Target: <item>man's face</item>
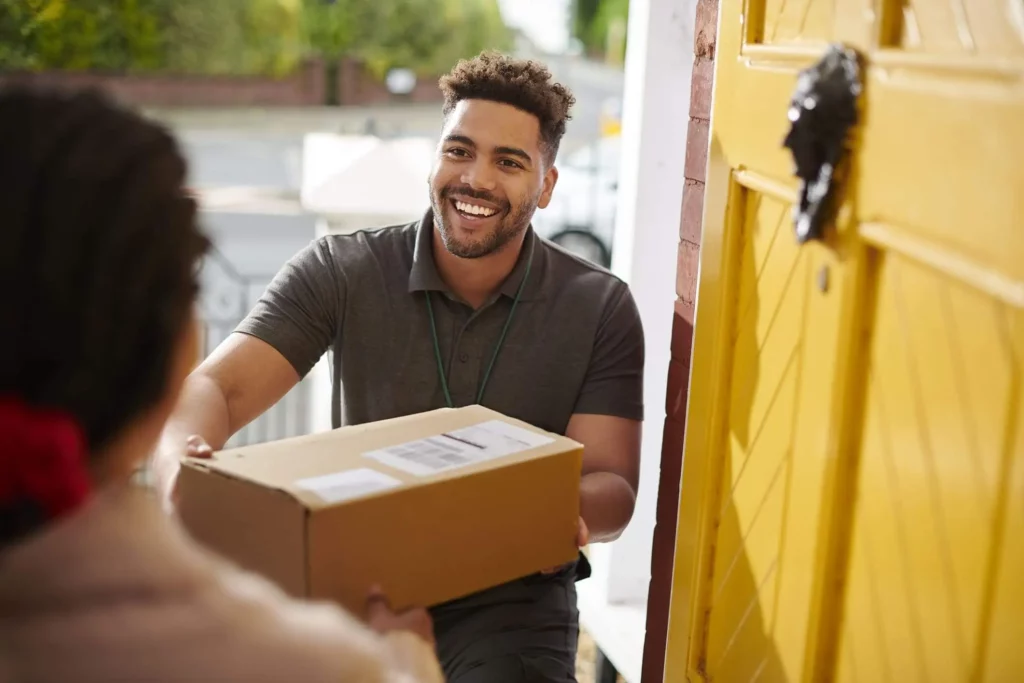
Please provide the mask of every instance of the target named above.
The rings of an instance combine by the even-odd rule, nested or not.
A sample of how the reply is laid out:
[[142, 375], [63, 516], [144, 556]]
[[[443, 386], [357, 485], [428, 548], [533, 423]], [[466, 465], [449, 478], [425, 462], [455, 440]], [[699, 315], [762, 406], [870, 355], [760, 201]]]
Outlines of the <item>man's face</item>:
[[536, 208], [548, 206], [558, 173], [546, 163], [543, 153], [539, 121], [535, 116], [508, 105], [484, 100], [462, 100], [447, 117], [429, 183], [435, 222], [447, 251], [460, 258], [478, 258], [499, 251], [526, 230]]

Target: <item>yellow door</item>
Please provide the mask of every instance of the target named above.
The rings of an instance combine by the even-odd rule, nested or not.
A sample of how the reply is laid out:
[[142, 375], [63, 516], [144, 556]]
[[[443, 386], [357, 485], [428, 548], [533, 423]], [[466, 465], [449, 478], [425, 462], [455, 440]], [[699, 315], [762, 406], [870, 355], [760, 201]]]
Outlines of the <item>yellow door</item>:
[[[1024, 400], [1024, 0], [721, 0], [715, 87], [694, 350], [665, 681], [1024, 681]], [[798, 241], [792, 207], [801, 199], [792, 153], [782, 145], [791, 127], [786, 115], [801, 71], [820, 62], [830, 42], [843, 44], [860, 54], [858, 119], [833, 185], [835, 216], [818, 239]]]

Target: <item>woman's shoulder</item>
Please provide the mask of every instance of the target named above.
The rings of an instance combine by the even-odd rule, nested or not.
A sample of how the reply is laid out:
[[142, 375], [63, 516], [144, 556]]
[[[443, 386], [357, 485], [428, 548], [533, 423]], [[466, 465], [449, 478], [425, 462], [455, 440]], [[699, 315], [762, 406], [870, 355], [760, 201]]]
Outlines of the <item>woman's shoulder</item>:
[[208, 581], [195, 599], [209, 623], [208, 627], [219, 632], [217, 639], [224, 647], [232, 648], [237, 654], [230, 659], [248, 660], [255, 673], [265, 676], [265, 668], [284, 662], [294, 670], [303, 672], [301, 676], [282, 676], [281, 680], [380, 681], [439, 683], [444, 680], [432, 648], [411, 634], [379, 635], [354, 616], [331, 603], [296, 600], [262, 577], [245, 571], [193, 545], [186, 552], [202, 556]]
[[[158, 506], [133, 495], [110, 509], [123, 519], [135, 518], [132, 528], [106, 549], [121, 546], [122, 554], [132, 556], [135, 567], [123, 585], [149, 589], [137, 591], [126, 590], [123, 616], [133, 615], [137, 631], [125, 637], [136, 653], [151, 652], [153, 658], [136, 658], [140, 662], [162, 662], [172, 680], [290, 680], [314, 683], [337, 683], [345, 681], [431, 683], [443, 681], [433, 650], [422, 641], [380, 636], [337, 605], [295, 600], [265, 578], [241, 569], [195, 542], [175, 519], [164, 514]], [[116, 649], [117, 637], [106, 641]]]

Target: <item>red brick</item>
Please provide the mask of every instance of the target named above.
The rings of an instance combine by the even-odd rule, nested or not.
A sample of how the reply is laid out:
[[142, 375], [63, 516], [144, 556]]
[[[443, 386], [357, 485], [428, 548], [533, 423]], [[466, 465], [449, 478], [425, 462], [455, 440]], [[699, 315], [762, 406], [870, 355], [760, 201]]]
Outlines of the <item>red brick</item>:
[[705, 186], [703, 182], [692, 180], [686, 180], [683, 193], [680, 226], [680, 239], [695, 245], [699, 245], [701, 238], [703, 211], [703, 203]]
[[695, 305], [677, 299], [674, 308], [671, 345], [671, 359], [669, 364], [665, 411], [669, 418], [681, 422], [685, 422], [686, 401], [692, 355]]
[[668, 377], [668, 385], [666, 399], [666, 413], [670, 418], [681, 422], [685, 421], [689, 381], [690, 362], [684, 363], [673, 357], [669, 362]]
[[695, 301], [699, 262], [699, 246], [685, 241], [680, 241], [678, 248], [677, 285], [676, 294], [683, 301], [691, 304]]
[[680, 214], [680, 237], [675, 311], [672, 335], [672, 359], [669, 365], [665, 423], [655, 529], [654, 529], [645, 644], [643, 658], [642, 683], [661, 683], [664, 676], [664, 665], [681, 473], [689, 373], [691, 358], [704, 191], [708, 153], [718, 13], [718, 0], [698, 0], [695, 22], [694, 65], [691, 86], [691, 101], [685, 167], [686, 182]]
[[671, 357], [668, 372], [665, 412], [671, 418], [681, 422], [685, 421], [686, 405], [690, 370], [692, 359], [695, 305], [677, 299], [673, 319]]
[[[172, 107], [265, 106], [321, 106], [325, 104], [327, 70], [323, 59], [306, 60], [294, 73], [280, 78], [257, 76], [226, 76], [146, 74], [121, 74], [49, 70], [38, 72], [7, 71], [0, 74], [0, 86], [28, 84], [74, 90], [90, 87], [102, 89], [119, 99], [137, 106]], [[359, 61], [344, 58], [339, 65], [338, 94], [344, 104], [387, 103], [395, 99], [387, 90], [386, 86]], [[434, 79], [422, 79], [406, 100], [414, 102], [439, 102], [442, 96]]]
[[655, 528], [653, 535], [653, 541], [645, 642], [641, 678], [642, 683], [662, 683], [664, 674], [664, 660], [671, 592], [679, 493], [681, 474], [684, 427], [681, 423], [666, 419], [663, 435], [663, 445]]
[[709, 133], [709, 120], [691, 118], [688, 128], [684, 169], [684, 175], [688, 179], [705, 182], [708, 153]]
[[690, 117], [711, 120], [711, 110], [715, 63], [713, 59], [697, 56], [693, 65], [691, 83], [690, 110]]
[[676, 512], [681, 479], [685, 432], [685, 426], [684, 422], [666, 418], [663, 434], [659, 488], [659, 492], [664, 492], [669, 495], [662, 497], [658, 497], [656, 521], [672, 525], [673, 537], [676, 524]]
[[322, 59], [305, 61], [293, 74], [280, 78], [253, 76], [213, 76], [195, 75], [183, 76], [160, 74], [125, 74], [50, 70], [38, 72], [24, 72], [10, 71], [0, 74], [0, 85], [17, 85], [22, 83], [73, 90], [85, 88], [97, 88], [105, 91], [118, 99], [137, 106], [299, 106], [322, 105], [325, 81], [325, 65]]
[[[663, 442], [659, 480], [659, 496], [656, 508], [656, 523], [663, 533], [662, 550], [668, 550], [669, 565], [671, 568], [671, 556], [674, 545], [677, 517], [678, 499], [681, 480], [685, 430], [684, 423], [666, 418], [663, 433]], [[656, 530], [655, 537], [659, 535]]]
[[677, 299], [674, 306], [674, 311], [671, 341], [671, 353], [673, 358], [688, 365], [692, 346], [693, 331], [695, 320], [695, 304]]
[[694, 52], [696, 56], [714, 59], [717, 34], [718, 8], [718, 0], [698, 0], [695, 22], [695, 41]]

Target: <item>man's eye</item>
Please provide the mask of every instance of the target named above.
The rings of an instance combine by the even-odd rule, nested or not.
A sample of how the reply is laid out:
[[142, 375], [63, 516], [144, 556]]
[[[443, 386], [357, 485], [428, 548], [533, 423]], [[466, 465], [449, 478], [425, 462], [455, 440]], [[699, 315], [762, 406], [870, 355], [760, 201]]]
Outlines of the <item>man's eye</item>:
[[512, 168], [522, 169], [524, 167], [519, 163], [510, 159], [504, 159], [500, 161], [500, 164], [507, 167]]
[[465, 156], [469, 153], [465, 149], [459, 148], [452, 148], [447, 150], [446, 154], [453, 156], [460, 157]]

